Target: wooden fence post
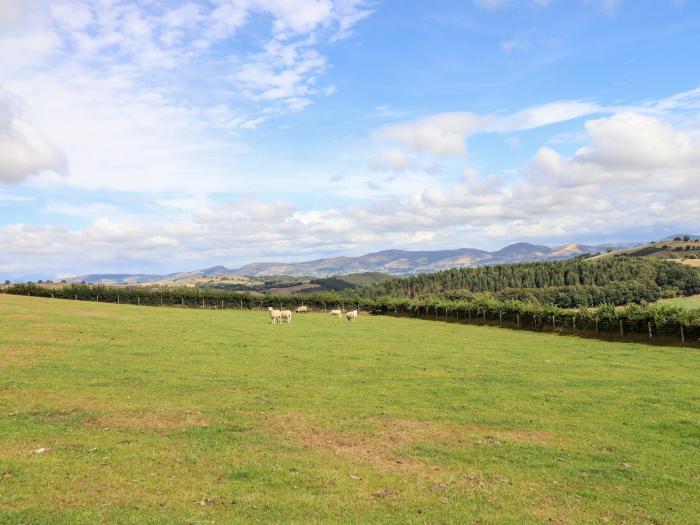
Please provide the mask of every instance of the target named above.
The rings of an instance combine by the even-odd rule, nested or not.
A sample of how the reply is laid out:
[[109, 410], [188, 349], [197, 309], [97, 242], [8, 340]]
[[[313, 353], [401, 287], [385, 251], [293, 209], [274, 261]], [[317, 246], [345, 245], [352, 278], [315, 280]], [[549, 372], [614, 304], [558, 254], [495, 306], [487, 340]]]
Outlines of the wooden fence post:
[[572, 318], [572, 332], [575, 333], [576, 329], [576, 318], [574, 315]]
[[553, 329], [557, 328], [556, 327], [556, 324], [555, 315], [552, 315], [552, 321]]
[[520, 317], [519, 313], [516, 313], [517, 327], [520, 328]]
[[595, 319], [595, 331], [597, 337], [599, 334], [599, 321], [597, 317]]
[[620, 332], [621, 340], [623, 340], [624, 339], [624, 335], [623, 322], [621, 318], [619, 321]]
[[649, 341], [652, 342], [652, 329], [651, 322], [648, 322], [648, 329]]
[[243, 307], [242, 304], [243, 302], [241, 298], [240, 303], [240, 309], [241, 311]]
[[683, 345], [685, 342], [684, 332], [684, 328], [682, 324], [680, 326], [681, 341]]
[[137, 304], [140, 305], [140, 297], [137, 297]]
[[120, 298], [118, 294], [117, 297], [117, 304], [120, 304]]
[[184, 307], [184, 297], [181, 297], [181, 307], [185, 308]]
[[502, 312], [499, 312], [499, 326], [502, 326]]

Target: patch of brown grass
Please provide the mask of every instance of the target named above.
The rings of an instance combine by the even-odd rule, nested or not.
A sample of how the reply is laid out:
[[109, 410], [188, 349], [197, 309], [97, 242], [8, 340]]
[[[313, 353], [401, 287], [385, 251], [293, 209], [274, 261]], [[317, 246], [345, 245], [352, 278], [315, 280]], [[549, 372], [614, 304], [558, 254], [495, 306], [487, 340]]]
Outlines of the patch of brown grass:
[[327, 451], [353, 462], [360, 461], [369, 463], [380, 470], [402, 473], [415, 473], [432, 469], [423, 460], [412, 455], [411, 448], [421, 444], [437, 444], [454, 447], [481, 446], [497, 446], [504, 442], [511, 442], [542, 445], [556, 443], [556, 436], [550, 432], [534, 430], [505, 430], [484, 426], [445, 424], [441, 423], [402, 419], [370, 420], [363, 423], [370, 425], [362, 430], [350, 430], [330, 428], [301, 414], [288, 414], [270, 419], [274, 432], [282, 435], [287, 440], [306, 448]]
[[142, 415], [122, 414], [116, 413], [99, 416], [90, 422], [90, 426], [103, 429], [114, 429], [134, 431], [159, 431], [161, 432], [182, 429], [189, 426], [196, 426], [205, 427], [210, 424], [210, 420], [199, 415], [181, 414], [182, 415], [151, 413]]

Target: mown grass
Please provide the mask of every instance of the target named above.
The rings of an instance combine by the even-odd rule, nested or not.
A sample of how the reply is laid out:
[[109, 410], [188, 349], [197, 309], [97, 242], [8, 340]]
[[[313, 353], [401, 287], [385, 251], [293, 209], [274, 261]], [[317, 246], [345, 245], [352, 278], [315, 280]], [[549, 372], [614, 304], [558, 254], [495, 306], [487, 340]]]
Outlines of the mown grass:
[[89, 303], [0, 295], [0, 523], [578, 523], [698, 523], [700, 484], [700, 354], [697, 350], [604, 342], [494, 328], [385, 317], [362, 317], [354, 324], [317, 315], [296, 316], [292, 325], [269, 326], [264, 312], [189, 310]]

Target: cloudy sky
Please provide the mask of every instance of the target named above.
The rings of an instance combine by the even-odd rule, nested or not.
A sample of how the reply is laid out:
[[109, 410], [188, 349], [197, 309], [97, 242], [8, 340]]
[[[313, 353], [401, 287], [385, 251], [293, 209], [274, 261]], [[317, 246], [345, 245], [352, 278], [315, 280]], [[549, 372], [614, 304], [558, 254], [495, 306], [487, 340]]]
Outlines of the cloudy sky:
[[689, 0], [93, 0], [0, 0], [0, 278], [53, 277], [92, 272], [168, 272], [222, 264], [233, 267], [252, 261], [299, 260], [336, 254], [355, 255], [378, 249], [497, 248], [515, 240], [548, 243], [646, 240], [700, 228], [700, 3]]

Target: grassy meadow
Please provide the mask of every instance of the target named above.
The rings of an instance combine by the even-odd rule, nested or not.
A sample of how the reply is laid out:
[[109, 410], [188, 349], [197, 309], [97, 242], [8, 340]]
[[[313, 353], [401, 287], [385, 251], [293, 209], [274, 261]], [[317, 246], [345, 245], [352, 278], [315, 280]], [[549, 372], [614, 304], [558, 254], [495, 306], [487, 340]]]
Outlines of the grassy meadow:
[[400, 318], [363, 316], [354, 324], [316, 314], [295, 317], [291, 325], [271, 326], [264, 312], [183, 309], [104, 304], [0, 295], [0, 523], [74, 524], [79, 523], [420, 523], [537, 524], [541, 523], [696, 524], [700, 508], [700, 351], [689, 349], [615, 343], [512, 330]]
[[683, 297], [679, 297], [670, 299], [663, 301], [674, 306], [679, 306], [690, 309], [700, 309], [700, 295], [693, 295], [695, 296]]

